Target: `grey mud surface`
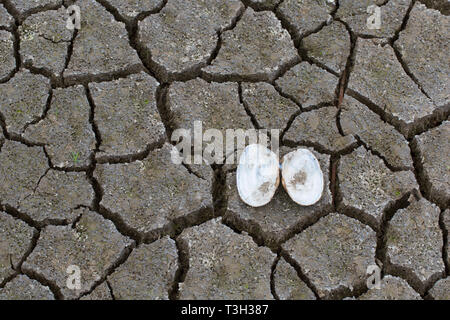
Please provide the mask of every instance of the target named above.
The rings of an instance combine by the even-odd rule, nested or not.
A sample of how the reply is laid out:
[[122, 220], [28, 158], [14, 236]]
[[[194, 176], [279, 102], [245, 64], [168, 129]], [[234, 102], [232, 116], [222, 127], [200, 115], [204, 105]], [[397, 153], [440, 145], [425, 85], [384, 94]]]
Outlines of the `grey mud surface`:
[[[407, 0], [226, 0], [148, 0], [144, 5], [136, 0], [0, 0], [0, 299], [80, 299], [85, 300], [156, 299], [449, 299], [450, 161], [450, 34], [449, 1]], [[203, 120], [203, 129], [280, 129], [281, 154], [303, 146], [315, 153], [324, 174], [325, 193], [317, 204], [300, 208], [280, 187], [269, 205], [251, 209], [238, 198], [235, 166], [217, 164], [179, 165], [170, 162], [175, 142], [169, 140], [175, 128], [191, 129], [195, 120]], [[375, 4], [381, 7], [382, 29], [367, 30], [367, 6]], [[81, 8], [81, 30], [66, 29], [67, 7], [73, 3]], [[67, 287], [68, 266], [80, 266], [81, 282], [78, 290]], [[379, 266], [381, 273], [380, 289], [367, 287], [367, 267]]]

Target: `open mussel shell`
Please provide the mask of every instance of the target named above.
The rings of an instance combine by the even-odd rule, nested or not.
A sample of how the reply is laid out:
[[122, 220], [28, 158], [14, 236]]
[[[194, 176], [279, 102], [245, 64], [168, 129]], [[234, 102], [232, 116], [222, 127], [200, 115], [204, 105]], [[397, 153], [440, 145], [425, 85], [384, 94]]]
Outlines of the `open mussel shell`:
[[282, 182], [283, 186], [293, 201], [303, 206], [309, 206], [318, 202], [322, 195], [324, 187], [324, 180], [322, 171], [319, 162], [312, 152], [306, 149], [299, 149], [285, 155], [282, 160], [281, 170], [282, 176]]
[[262, 145], [256, 144], [251, 144], [245, 148], [240, 157], [236, 175], [237, 187], [239, 195], [245, 203], [253, 207], [258, 207], [263, 206], [268, 203], [272, 199], [279, 184], [279, 161], [277, 155]]

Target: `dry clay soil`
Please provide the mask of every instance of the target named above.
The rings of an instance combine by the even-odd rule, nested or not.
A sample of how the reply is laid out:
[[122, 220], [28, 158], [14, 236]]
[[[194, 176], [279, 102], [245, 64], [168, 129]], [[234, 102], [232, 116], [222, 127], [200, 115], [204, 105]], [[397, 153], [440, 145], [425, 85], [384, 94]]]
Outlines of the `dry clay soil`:
[[[0, 299], [450, 299], [448, 232], [450, 228], [450, 48], [449, 2], [405, 0], [145, 0], [0, 0]], [[282, 155], [299, 147], [308, 148], [317, 156], [324, 174], [325, 189], [320, 202], [308, 207], [297, 206], [281, 187], [268, 205], [256, 209], [242, 203], [236, 189], [235, 165], [177, 165], [171, 162], [172, 134], [177, 128], [191, 129], [195, 120], [202, 121], [204, 129], [279, 129]], [[369, 5], [379, 5], [382, 25], [376, 30], [366, 26]], [[80, 7], [81, 28], [67, 29], [68, 7], [74, 4]], [[367, 288], [368, 268], [377, 266], [381, 272], [380, 288]], [[80, 268], [80, 287], [70, 285], [71, 265]]]

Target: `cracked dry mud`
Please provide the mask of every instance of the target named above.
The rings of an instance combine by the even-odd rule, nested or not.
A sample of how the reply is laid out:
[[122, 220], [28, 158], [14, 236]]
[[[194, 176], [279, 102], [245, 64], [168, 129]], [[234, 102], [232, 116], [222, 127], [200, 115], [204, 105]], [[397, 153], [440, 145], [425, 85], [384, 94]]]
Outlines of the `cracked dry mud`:
[[[334, 1], [322, 0], [151, 0], [143, 2], [135, 0], [0, 0], [0, 300], [16, 299], [35, 300], [71, 299], [92, 300], [137, 299], [441, 299], [450, 300], [449, 248], [450, 214], [450, 91], [449, 9], [445, 1], [395, 0]], [[203, 121], [203, 129], [280, 129], [280, 155], [304, 146], [316, 155], [324, 175], [324, 192], [320, 201], [310, 207], [297, 206], [281, 187], [267, 205], [256, 209], [243, 204], [237, 193], [235, 165], [175, 164], [171, 161], [174, 145], [170, 138], [175, 129], [193, 129], [195, 121]], [[73, 3], [81, 8], [81, 30], [66, 29], [67, 6]], [[368, 5], [380, 5], [383, 23], [380, 30], [367, 29]], [[67, 286], [68, 266], [80, 266], [80, 288], [71, 289]], [[381, 270], [380, 289], [367, 287], [368, 267], [378, 266]]]

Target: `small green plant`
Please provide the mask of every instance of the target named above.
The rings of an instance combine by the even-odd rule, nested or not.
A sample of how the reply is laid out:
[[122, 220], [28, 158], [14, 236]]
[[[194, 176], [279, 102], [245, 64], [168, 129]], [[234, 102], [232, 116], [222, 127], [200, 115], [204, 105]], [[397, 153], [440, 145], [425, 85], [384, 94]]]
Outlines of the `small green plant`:
[[77, 164], [79, 160], [80, 155], [79, 152], [72, 152], [71, 155], [72, 160], [74, 164]]
[[17, 120], [21, 118], [22, 116], [23, 118], [24, 113], [21, 108], [17, 109], [11, 114], [13, 115], [11, 115], [14, 120]]

